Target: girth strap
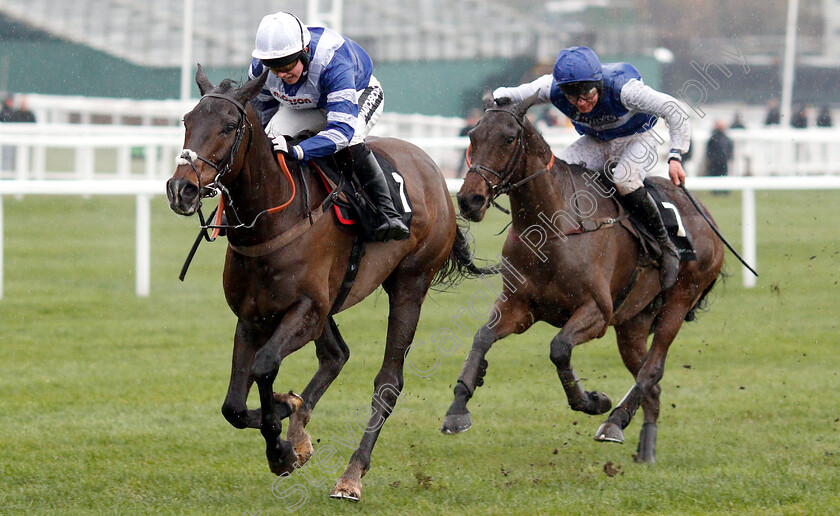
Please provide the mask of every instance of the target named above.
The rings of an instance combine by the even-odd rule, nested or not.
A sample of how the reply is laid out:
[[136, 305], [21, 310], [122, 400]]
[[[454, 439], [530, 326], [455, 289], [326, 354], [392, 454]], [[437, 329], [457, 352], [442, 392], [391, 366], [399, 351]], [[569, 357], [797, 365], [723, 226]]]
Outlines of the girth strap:
[[365, 252], [365, 241], [357, 234], [354, 238], [353, 247], [351, 251], [348, 266], [342, 283], [340, 287], [333, 305], [329, 314], [331, 316], [338, 312], [345, 301], [354, 283], [359, 267], [362, 258]]

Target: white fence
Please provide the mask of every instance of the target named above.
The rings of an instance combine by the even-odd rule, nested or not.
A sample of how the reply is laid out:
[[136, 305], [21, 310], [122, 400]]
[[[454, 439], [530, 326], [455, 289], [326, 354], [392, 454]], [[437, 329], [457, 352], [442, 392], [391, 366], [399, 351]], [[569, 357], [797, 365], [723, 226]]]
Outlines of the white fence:
[[[36, 124], [0, 123], [0, 179], [163, 179], [171, 176], [175, 157], [180, 153], [184, 136], [183, 128], [176, 126], [136, 126], [57, 123]], [[840, 174], [840, 159], [836, 159], [840, 130], [819, 128], [805, 129], [761, 129], [729, 131], [735, 147], [735, 157], [730, 169], [730, 176], [776, 176]], [[456, 119], [415, 115], [383, 116], [373, 135], [398, 137], [411, 141], [427, 151], [449, 177], [457, 175], [469, 139], [457, 136], [460, 122]], [[695, 130], [693, 158], [685, 164], [688, 175], [701, 175], [704, 168], [703, 157], [708, 131]], [[579, 137], [574, 131], [553, 129], [546, 132], [546, 139], [557, 152]]]
[[150, 292], [150, 249], [151, 235], [150, 208], [151, 196], [165, 193], [165, 182], [161, 180], [111, 180], [107, 181], [93, 180], [0, 180], [0, 299], [3, 295], [4, 259], [4, 228], [2, 195], [135, 195], [137, 204], [136, 217], [136, 293], [139, 296], [148, 296]]
[[[6, 160], [2, 178], [21, 177], [12, 173], [18, 166], [22, 170], [31, 169], [30, 178], [60, 177], [89, 178], [97, 175], [96, 166], [103, 161], [119, 159], [119, 164], [110, 168], [119, 177], [139, 176], [163, 178], [169, 174], [173, 157], [179, 152], [183, 141], [182, 116], [193, 108], [197, 100], [143, 100], [23, 94], [39, 124], [0, 124], [0, 145], [13, 145], [19, 150], [14, 154], [33, 163]], [[760, 125], [764, 108], [732, 105], [702, 106], [706, 116], [691, 118], [693, 159], [686, 164], [690, 175], [703, 175], [705, 146], [714, 120], [728, 118], [733, 111], [740, 111], [748, 121], [749, 129], [728, 131], [735, 145], [735, 156], [729, 173], [735, 176], [774, 176], [840, 174], [840, 160], [835, 159], [835, 148], [840, 142], [840, 129], [828, 128], [793, 129], [776, 126], [767, 128]], [[465, 121], [456, 117], [428, 116], [385, 112], [372, 134], [407, 139], [423, 147], [449, 176], [458, 172], [468, 139], [457, 137]], [[79, 152], [73, 159], [72, 171], [51, 169], [48, 149], [66, 147], [71, 140], [79, 143]], [[569, 128], [543, 128], [546, 138], [556, 151], [574, 141], [579, 136]], [[667, 139], [667, 128], [661, 122], [654, 130]], [[107, 166], [99, 166], [100, 170], [111, 172]], [[93, 141], [79, 141], [88, 135]], [[116, 153], [119, 158], [107, 157]]]
[[[142, 180], [12, 180], [0, 181], [0, 299], [3, 295], [3, 195], [134, 195], [136, 199], [136, 292], [138, 296], [148, 296], [150, 292], [150, 242], [151, 238], [150, 211], [150, 200], [153, 195], [163, 195], [165, 181], [156, 179]], [[708, 177], [692, 178], [689, 184], [691, 190], [742, 190], [742, 257], [760, 272], [757, 261], [756, 240], [755, 191], [762, 190], [840, 189], [840, 176], [822, 177], [730, 177], [714, 178]], [[756, 278], [744, 267], [743, 272], [743, 285], [748, 288], [756, 285]], [[462, 182], [459, 178], [447, 180], [450, 191], [457, 192]]]

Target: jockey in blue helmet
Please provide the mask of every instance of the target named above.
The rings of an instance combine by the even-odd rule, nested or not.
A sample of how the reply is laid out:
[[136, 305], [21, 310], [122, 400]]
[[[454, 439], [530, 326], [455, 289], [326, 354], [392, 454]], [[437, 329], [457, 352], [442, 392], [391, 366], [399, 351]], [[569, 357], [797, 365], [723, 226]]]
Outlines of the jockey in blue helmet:
[[668, 157], [669, 175], [674, 184], [680, 185], [686, 177], [680, 161], [691, 145], [687, 111], [683, 104], [671, 96], [657, 91], [644, 84], [638, 69], [627, 63], [601, 63], [594, 51], [587, 47], [579, 46], [561, 50], [552, 73], [517, 87], [495, 89], [494, 98], [508, 97], [516, 103], [539, 92], [538, 102], [550, 102], [567, 116], [582, 137], [557, 154], [560, 160], [604, 173], [615, 185], [622, 203], [655, 237], [662, 251], [660, 261], [660, 282], [664, 290], [670, 288], [676, 280], [679, 266], [679, 254], [669, 238], [657, 207], [643, 184], [646, 172], [657, 163], [656, 149], [658, 136], [651, 130], [660, 116], [667, 122], [671, 143]]

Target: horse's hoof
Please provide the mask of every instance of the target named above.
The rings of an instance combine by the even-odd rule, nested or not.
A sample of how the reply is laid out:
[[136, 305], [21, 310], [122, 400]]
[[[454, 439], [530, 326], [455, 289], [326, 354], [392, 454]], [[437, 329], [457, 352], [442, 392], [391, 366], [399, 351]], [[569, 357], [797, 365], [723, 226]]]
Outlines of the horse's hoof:
[[446, 415], [441, 430], [442, 433], [448, 435], [456, 434], [464, 432], [471, 428], [471, 416], [469, 412], [462, 414], [450, 414]]
[[594, 411], [589, 415], [598, 415], [606, 413], [611, 409], [612, 405], [611, 399], [603, 392], [593, 392], [586, 392], [591, 403], [594, 403]]
[[644, 423], [640, 434], [640, 438], [636, 454], [633, 457], [635, 462], [642, 463], [655, 464], [655, 454], [657, 427], [655, 423]]
[[311, 440], [307, 438], [304, 440], [295, 444], [294, 449], [297, 459], [295, 463], [295, 467], [302, 467], [310, 459], [314, 452], [314, 449], [311, 443]]
[[269, 468], [273, 474], [277, 476], [281, 476], [287, 474], [291, 474], [296, 470], [292, 462], [269, 461]]
[[361, 492], [361, 483], [348, 481], [341, 478], [337, 483], [330, 494], [330, 498], [347, 500], [357, 502], [360, 500]]
[[595, 441], [606, 442], [624, 443], [624, 435], [622, 429], [617, 425], [608, 421], [600, 426], [594, 437]]
[[267, 455], [269, 468], [275, 475], [280, 476], [284, 474], [290, 474], [295, 471], [294, 465], [298, 459], [291, 443], [278, 437], [277, 440], [277, 447], [273, 450], [268, 450]]

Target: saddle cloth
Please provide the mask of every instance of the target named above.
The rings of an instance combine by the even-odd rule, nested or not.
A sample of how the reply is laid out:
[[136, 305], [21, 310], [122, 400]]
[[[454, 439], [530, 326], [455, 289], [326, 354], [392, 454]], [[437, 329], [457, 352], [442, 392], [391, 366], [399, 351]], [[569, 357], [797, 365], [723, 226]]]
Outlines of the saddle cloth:
[[[676, 204], [672, 202], [668, 194], [657, 181], [647, 178], [644, 182], [645, 187], [655, 202], [661, 215], [663, 222], [671, 240], [679, 252], [681, 261], [694, 261], [697, 257], [691, 236], [687, 229], [683, 224], [682, 217]], [[638, 233], [643, 236], [646, 245], [655, 244], [655, 241], [642, 224], [631, 218], [630, 219]], [[658, 250], [658, 245], [654, 248]]]
[[[335, 188], [340, 187], [340, 191], [334, 196], [333, 210], [337, 223], [363, 238], [367, 242], [375, 242], [375, 232], [380, 223], [380, 216], [373, 203], [364, 191], [352, 171], [352, 159], [347, 152], [342, 151], [336, 156], [315, 159], [312, 167], [329, 194], [332, 194]], [[374, 154], [384, 173], [395, 209], [401, 214], [401, 221], [410, 229], [413, 211], [403, 177], [391, 162], [374, 152]]]

